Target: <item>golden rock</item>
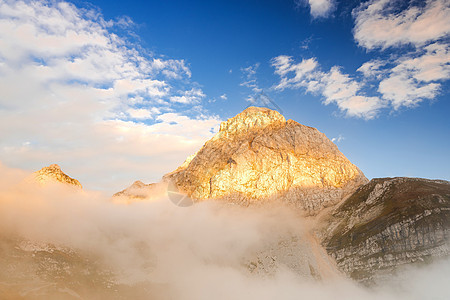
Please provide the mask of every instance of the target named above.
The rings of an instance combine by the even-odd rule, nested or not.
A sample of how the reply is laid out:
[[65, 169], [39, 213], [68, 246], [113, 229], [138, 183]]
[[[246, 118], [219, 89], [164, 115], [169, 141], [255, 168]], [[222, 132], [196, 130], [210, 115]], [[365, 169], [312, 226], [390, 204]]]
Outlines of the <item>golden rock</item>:
[[45, 185], [52, 182], [54, 183], [56, 182], [66, 184], [77, 187], [81, 189], [82, 187], [81, 183], [77, 180], [68, 176], [61, 170], [60, 166], [56, 164], [53, 164], [48, 167], [45, 167], [38, 171], [33, 173], [34, 179], [37, 183], [41, 185]]
[[308, 214], [315, 214], [325, 207], [338, 202], [368, 181], [362, 172], [345, 157], [325, 135], [314, 128], [302, 125], [292, 120], [287, 120], [278, 112], [267, 108], [251, 107], [221, 124], [219, 132], [200, 149], [193, 157], [189, 157], [177, 170], [164, 176], [164, 181], [172, 181], [180, 190], [196, 201], [202, 201], [208, 199], [220, 199], [246, 205], [257, 202], [261, 202], [275, 198], [292, 204]]

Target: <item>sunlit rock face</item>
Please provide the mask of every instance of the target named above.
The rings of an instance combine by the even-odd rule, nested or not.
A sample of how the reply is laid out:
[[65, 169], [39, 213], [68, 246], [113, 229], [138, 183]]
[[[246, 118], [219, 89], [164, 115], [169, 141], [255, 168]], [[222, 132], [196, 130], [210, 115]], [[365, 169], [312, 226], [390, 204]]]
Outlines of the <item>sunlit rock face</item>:
[[381, 280], [396, 269], [406, 264], [427, 262], [440, 257], [448, 257], [450, 253], [450, 185], [449, 181], [399, 177], [401, 178], [382, 178], [374, 179], [360, 188], [334, 210], [324, 223], [323, 238], [323, 243], [329, 254], [335, 258], [339, 268], [353, 278], [363, 282], [370, 283], [376, 280]]
[[49, 183], [55, 183], [57, 182], [77, 187], [81, 189], [82, 187], [79, 181], [66, 175], [61, 169], [59, 165], [53, 164], [48, 167], [45, 167], [38, 171], [34, 173], [34, 180], [41, 185], [45, 185]]
[[167, 181], [172, 180], [181, 191], [198, 201], [214, 198], [245, 204], [260, 202], [274, 197], [290, 203], [310, 214], [315, 214], [323, 208], [336, 203], [367, 181], [362, 172], [345, 157], [325, 135], [314, 128], [302, 125], [292, 120], [287, 120], [277, 111], [259, 107], [251, 107], [234, 117], [222, 123], [219, 132], [200, 149], [196, 155], [176, 170], [163, 178]]

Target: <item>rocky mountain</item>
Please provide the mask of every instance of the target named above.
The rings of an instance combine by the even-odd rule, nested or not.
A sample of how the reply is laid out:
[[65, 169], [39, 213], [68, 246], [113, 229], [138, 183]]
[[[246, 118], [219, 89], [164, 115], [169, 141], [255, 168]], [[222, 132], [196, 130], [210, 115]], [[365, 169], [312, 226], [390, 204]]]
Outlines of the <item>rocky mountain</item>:
[[336, 261], [340, 269], [356, 280], [370, 283], [379, 278], [383, 278], [405, 264], [427, 262], [450, 255], [450, 185], [448, 181], [401, 177], [399, 178], [378, 178], [361, 187], [333, 211], [327, 218], [325, 229], [322, 233], [323, 241], [322, 243], [328, 252]]
[[[264, 219], [269, 233], [248, 251], [242, 251], [239, 270], [255, 276], [272, 276], [280, 269], [287, 269], [309, 280], [339, 277], [344, 274], [357, 281], [370, 285], [387, 278], [405, 265], [421, 264], [450, 256], [450, 185], [449, 181], [414, 178], [379, 178], [368, 181], [362, 172], [346, 158], [324, 134], [315, 129], [285, 118], [276, 111], [259, 107], [251, 107], [234, 117], [222, 123], [219, 132], [176, 170], [164, 176], [161, 183], [148, 184], [138, 181], [112, 197], [113, 202], [129, 203], [135, 201], [158, 199], [166, 192], [189, 196], [195, 203], [215, 198], [220, 204], [235, 203], [266, 212], [288, 209], [289, 222]], [[81, 298], [116, 299], [148, 299], [151, 295], [160, 300], [168, 295], [166, 282], [142, 282], [135, 286], [123, 284], [116, 280], [114, 272], [91, 252], [32, 240], [13, 235], [0, 236], [0, 299], [77, 299]], [[33, 179], [41, 184], [55, 182], [81, 188], [79, 181], [65, 174], [58, 165], [50, 165], [33, 174]], [[153, 244], [132, 243], [149, 275], [154, 265], [145, 260]], [[118, 230], [118, 240], [126, 239], [126, 224], [112, 227]], [[116, 232], [106, 231], [106, 240], [110, 241]], [[206, 243], [200, 235], [201, 244]]]
[[175, 171], [164, 176], [164, 180], [174, 183], [178, 189], [196, 201], [201, 201], [213, 198], [246, 205], [257, 202], [262, 202], [275, 198], [291, 204], [309, 214], [314, 215], [323, 208], [337, 203], [367, 181], [363, 173], [340, 152], [335, 144], [315, 128], [302, 125], [292, 120], [287, 120], [276, 111], [260, 107], [250, 107], [234, 117], [222, 123], [219, 132], [211, 139], [194, 155]]
[[60, 166], [56, 164], [52, 164], [51, 166], [45, 167], [38, 171], [33, 174], [33, 178], [38, 184], [45, 185], [49, 183], [56, 182], [65, 184], [76, 187], [81, 189], [82, 187], [81, 183], [77, 180], [68, 176], [61, 170]]
[[[256, 272], [272, 272], [273, 266], [280, 262], [301, 273], [313, 276], [317, 275], [318, 265], [304, 259], [312, 249], [299, 246], [298, 240], [309, 240], [311, 248], [316, 238], [336, 263], [337, 269], [354, 279], [369, 284], [407, 264], [428, 261], [449, 255], [450, 201], [450, 182], [413, 178], [381, 178], [368, 181], [360, 170], [348, 160], [324, 134], [315, 129], [285, 118], [276, 111], [259, 107], [250, 107], [234, 117], [222, 123], [219, 132], [196, 153], [188, 158], [178, 169], [164, 176], [163, 180], [176, 190], [185, 193], [195, 201], [214, 199], [245, 205], [257, 203], [274, 203], [279, 201], [290, 204], [311, 218], [314, 224], [311, 235], [292, 236], [261, 249], [257, 259], [249, 261], [249, 268]], [[134, 198], [150, 193], [150, 186], [138, 182], [119, 194]]]

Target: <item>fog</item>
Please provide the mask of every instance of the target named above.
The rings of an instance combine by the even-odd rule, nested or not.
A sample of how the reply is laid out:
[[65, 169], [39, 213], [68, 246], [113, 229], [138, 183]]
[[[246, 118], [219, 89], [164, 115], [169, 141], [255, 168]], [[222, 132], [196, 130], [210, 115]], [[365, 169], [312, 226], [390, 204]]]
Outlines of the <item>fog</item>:
[[[60, 184], [37, 186], [29, 178], [30, 174], [0, 166], [0, 234], [2, 238], [16, 236], [37, 243], [47, 243], [73, 249], [79, 253], [95, 255], [104, 267], [113, 271], [116, 282], [137, 289], [141, 288], [141, 283], [151, 283], [161, 288], [157, 290], [148, 290], [133, 299], [181, 299], [185, 300], [214, 299], [449, 299], [450, 260], [443, 260], [425, 267], [407, 267], [386, 282], [370, 288], [366, 288], [338, 273], [316, 280], [301, 275], [281, 263], [274, 268], [274, 272], [266, 274], [249, 272], [248, 264], [264, 247], [289, 236], [307, 236], [309, 232], [309, 221], [301, 219], [295, 212], [279, 205], [255, 208], [247, 208], [210, 201], [187, 207], [177, 207], [162, 193], [158, 199], [125, 205], [111, 202], [110, 196], [94, 191], [79, 190]], [[306, 251], [313, 253], [324, 250], [304, 244]], [[80, 297], [86, 299], [92, 299], [87, 288]]]

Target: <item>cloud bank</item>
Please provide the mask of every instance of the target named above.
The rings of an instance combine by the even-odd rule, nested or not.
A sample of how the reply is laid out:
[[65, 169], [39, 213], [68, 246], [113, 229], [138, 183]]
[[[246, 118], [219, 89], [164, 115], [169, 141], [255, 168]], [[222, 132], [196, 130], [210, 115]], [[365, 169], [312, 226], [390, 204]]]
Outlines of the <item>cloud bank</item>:
[[[51, 243], [57, 246], [69, 247], [81, 253], [95, 254], [103, 264], [115, 271], [117, 281], [140, 290], [145, 295], [134, 299], [181, 299], [185, 300], [220, 299], [358, 299], [367, 300], [446, 299], [450, 291], [446, 280], [450, 275], [449, 260], [444, 260], [420, 269], [412, 268], [401, 271], [386, 284], [382, 284], [375, 288], [366, 289], [343, 277], [331, 278], [319, 282], [299, 275], [281, 264], [272, 275], [250, 273], [246, 264], [257, 250], [292, 234], [303, 234], [308, 224], [294, 213], [281, 207], [249, 208], [222, 205], [213, 201], [204, 202], [190, 207], [177, 207], [163, 195], [157, 200], [126, 205], [114, 204], [97, 192], [74, 190], [62, 185], [49, 185], [43, 188], [29, 184], [18, 184], [28, 173], [0, 165], [0, 243], [5, 243], [7, 237], [20, 236], [39, 244]], [[149, 282], [164, 287], [161, 291], [147, 290], [135, 284]], [[7, 268], [2, 268], [0, 272], [6, 272]], [[21, 288], [17, 283], [14, 287]]]
[[[53, 163], [64, 165], [74, 175], [98, 188], [116, 190], [125, 182], [135, 180], [131, 176], [139, 175], [142, 180], [156, 180], [163, 174], [173, 168], [188, 155], [196, 151], [210, 135], [210, 130], [220, 123], [217, 117], [194, 112], [189, 105], [198, 104], [205, 96], [203, 91], [190, 82], [191, 72], [185, 60], [166, 59], [148, 52], [132, 41], [132, 37], [123, 34], [123, 28], [129, 29], [133, 22], [129, 19], [105, 20], [98, 10], [79, 8], [70, 3], [57, 1], [0, 1], [0, 107], [0, 158], [8, 165], [37, 168]], [[174, 113], [176, 106], [184, 106], [186, 114]], [[81, 168], [90, 171], [91, 176], [82, 175]], [[110, 175], [122, 173], [121, 178]]]

